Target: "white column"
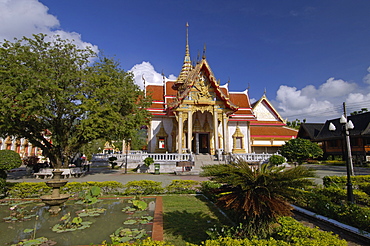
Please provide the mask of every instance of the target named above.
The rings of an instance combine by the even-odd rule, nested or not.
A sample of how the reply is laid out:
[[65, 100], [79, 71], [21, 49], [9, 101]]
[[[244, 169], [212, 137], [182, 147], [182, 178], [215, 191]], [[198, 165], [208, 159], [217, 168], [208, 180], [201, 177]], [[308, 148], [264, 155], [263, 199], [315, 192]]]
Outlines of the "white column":
[[199, 154], [199, 150], [200, 146], [199, 141], [199, 133], [197, 133], [199, 132], [195, 133], [196, 148], [196, 154]]
[[219, 149], [218, 142], [218, 114], [216, 110], [214, 109], [213, 117], [214, 137], [214, 144], [215, 154], [217, 154], [217, 150]]
[[152, 121], [150, 121], [148, 128], [148, 153], [151, 153], [152, 151], [153, 136], [153, 132]]
[[183, 131], [183, 127], [182, 112], [178, 112], [178, 153], [181, 154], [182, 154], [182, 139]]
[[188, 130], [187, 143], [187, 147], [189, 151], [190, 154], [192, 147], [192, 123], [193, 125], [192, 120], [192, 112], [190, 111], [188, 111]]
[[224, 153], [228, 153], [229, 151], [229, 139], [227, 125], [227, 117], [225, 113], [222, 113], [222, 118], [223, 134], [223, 139]]

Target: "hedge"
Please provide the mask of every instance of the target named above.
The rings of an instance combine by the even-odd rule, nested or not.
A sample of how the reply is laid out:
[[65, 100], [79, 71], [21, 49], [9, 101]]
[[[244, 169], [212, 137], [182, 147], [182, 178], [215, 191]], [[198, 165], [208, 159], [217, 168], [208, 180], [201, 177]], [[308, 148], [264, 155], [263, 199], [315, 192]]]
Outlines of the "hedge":
[[[326, 176], [324, 177], [323, 178], [323, 185], [326, 187], [334, 186], [343, 188], [346, 186], [347, 182], [347, 176]], [[351, 176], [351, 181], [353, 185], [358, 185], [364, 183], [369, 183], [370, 181], [370, 175], [359, 175], [357, 176]]]
[[[140, 181], [131, 181], [124, 185], [116, 181], [92, 182], [68, 182], [65, 186], [61, 188], [61, 193], [69, 193], [72, 197], [77, 195], [82, 191], [88, 190], [93, 186], [101, 187], [102, 195], [124, 195], [122, 196], [136, 195], [171, 194], [195, 194], [199, 189], [199, 182], [190, 180], [174, 180], [167, 186], [163, 187], [161, 182], [146, 180], [142, 180]], [[45, 182], [22, 182], [18, 183], [6, 183], [7, 193], [7, 198], [37, 198], [46, 194], [50, 194], [51, 188], [46, 185]]]

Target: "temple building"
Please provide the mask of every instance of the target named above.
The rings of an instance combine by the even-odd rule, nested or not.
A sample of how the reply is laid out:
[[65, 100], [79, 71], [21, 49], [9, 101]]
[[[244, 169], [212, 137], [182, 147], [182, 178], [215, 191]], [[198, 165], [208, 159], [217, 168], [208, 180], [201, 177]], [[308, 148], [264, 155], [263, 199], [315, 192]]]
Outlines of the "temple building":
[[12, 150], [20, 154], [21, 159], [22, 158], [28, 156], [41, 156], [41, 149], [37, 147], [32, 145], [27, 139], [21, 138], [16, 138], [8, 136], [9, 137], [1, 138], [0, 136], [0, 150], [5, 150], [3, 149]]
[[187, 29], [184, 62], [180, 73], [176, 81], [168, 81], [164, 79], [162, 85], [152, 85], [144, 83], [145, 94], [152, 97], [152, 105], [148, 110], [153, 116], [148, 128], [148, 153], [164, 153], [168, 152], [177, 153], [207, 153], [213, 155], [224, 153], [239, 153], [237, 154], [256, 152], [275, 153], [278, 147], [291, 138], [295, 138], [297, 134], [296, 130], [285, 127], [285, 122], [264, 96], [252, 106], [247, 90], [240, 92], [230, 92], [227, 85], [220, 85], [220, 81], [216, 79], [208, 63], [204, 52], [201, 60], [193, 64], [190, 58]]

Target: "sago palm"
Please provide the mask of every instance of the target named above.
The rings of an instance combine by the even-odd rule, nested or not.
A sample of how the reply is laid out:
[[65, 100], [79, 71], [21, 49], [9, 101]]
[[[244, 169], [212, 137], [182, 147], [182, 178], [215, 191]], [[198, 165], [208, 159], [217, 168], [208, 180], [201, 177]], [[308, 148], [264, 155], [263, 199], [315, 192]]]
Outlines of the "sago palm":
[[225, 209], [232, 210], [236, 220], [244, 225], [250, 235], [256, 234], [262, 236], [268, 232], [270, 226], [281, 216], [286, 216], [291, 215], [292, 208], [287, 201], [288, 198], [294, 198], [297, 194], [297, 190], [313, 184], [309, 177], [314, 177], [313, 171], [300, 166], [290, 169], [286, 169], [283, 167], [270, 166], [266, 164], [257, 169], [253, 170], [249, 167], [248, 163], [240, 159], [238, 161], [228, 164], [211, 165], [203, 167], [202, 176], [210, 177], [211, 180], [224, 185], [212, 191], [219, 195], [217, 204]]

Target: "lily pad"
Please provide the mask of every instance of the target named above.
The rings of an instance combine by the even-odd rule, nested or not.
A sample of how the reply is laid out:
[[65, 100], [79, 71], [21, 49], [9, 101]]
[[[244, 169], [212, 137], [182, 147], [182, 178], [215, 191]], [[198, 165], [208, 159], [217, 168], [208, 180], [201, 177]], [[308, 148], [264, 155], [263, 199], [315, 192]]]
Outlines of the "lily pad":
[[126, 222], [125, 220], [123, 224], [127, 225], [131, 225], [136, 223], [138, 221], [134, 220], [126, 220]]

